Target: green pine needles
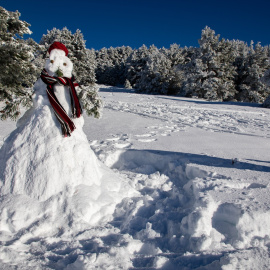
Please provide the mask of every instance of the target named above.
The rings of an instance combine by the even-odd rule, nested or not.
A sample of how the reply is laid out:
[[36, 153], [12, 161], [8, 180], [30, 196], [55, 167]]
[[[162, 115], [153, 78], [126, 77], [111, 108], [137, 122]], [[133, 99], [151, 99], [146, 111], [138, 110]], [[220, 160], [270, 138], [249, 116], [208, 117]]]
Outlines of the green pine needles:
[[28, 45], [26, 41], [22, 39], [24, 34], [30, 34], [31, 32], [28, 27], [28, 23], [19, 20], [20, 14], [19, 12], [10, 12], [1, 7], [0, 8], [0, 68], [1, 72], [0, 77], [0, 102], [4, 102], [0, 105], [4, 104], [0, 112], [0, 116], [1, 120], [9, 118], [16, 120], [20, 114], [20, 106], [29, 107], [32, 105], [32, 86], [36, 79], [35, 74], [36, 68], [32, 62], [34, 57], [32, 47]]
[[55, 72], [57, 76], [58, 77], [62, 77], [63, 75], [63, 73], [61, 69], [59, 67], [56, 72]]
[[103, 106], [102, 100], [99, 98], [97, 87], [93, 85], [89, 85], [91, 86], [81, 86], [77, 89], [78, 95], [79, 98], [84, 110], [87, 114], [89, 116], [94, 116], [95, 118], [99, 118], [101, 117], [101, 113]]

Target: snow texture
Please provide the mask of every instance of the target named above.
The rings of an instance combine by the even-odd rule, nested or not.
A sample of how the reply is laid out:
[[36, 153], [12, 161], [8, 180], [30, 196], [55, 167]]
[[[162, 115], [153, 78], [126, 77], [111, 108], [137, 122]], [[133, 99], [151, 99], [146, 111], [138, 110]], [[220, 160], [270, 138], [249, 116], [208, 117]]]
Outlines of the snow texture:
[[[71, 138], [62, 138], [56, 122], [43, 94], [36, 94], [35, 108], [20, 120], [20, 126], [12, 132], [15, 127], [11, 122], [1, 122], [1, 138], [5, 137], [1, 151], [1, 177], [4, 168], [9, 168], [7, 175], [11, 178], [11, 166], [15, 176], [19, 166], [33, 169], [39, 173], [27, 172], [40, 182], [35, 188], [42, 187], [42, 180], [52, 186], [38, 196], [33, 196], [37, 191], [31, 192], [31, 185], [23, 185], [14, 192], [9, 192], [14, 185], [2, 185], [5, 195], [1, 196], [0, 219], [0, 255], [1, 269], [174, 269], [269, 269], [270, 224], [269, 181], [270, 164], [269, 151], [270, 126], [269, 122], [270, 110], [248, 103], [223, 103], [175, 97], [140, 95], [126, 89], [100, 86], [100, 93], [105, 103], [103, 118], [99, 120], [87, 117], [82, 131], [81, 118], [76, 123], [77, 128]], [[39, 163], [52, 159], [51, 152], [65, 164], [56, 164], [56, 157], [49, 166], [39, 171]], [[30, 177], [21, 183], [29, 183]], [[26, 178], [22, 172], [19, 179]], [[35, 136], [36, 131], [42, 132]]]

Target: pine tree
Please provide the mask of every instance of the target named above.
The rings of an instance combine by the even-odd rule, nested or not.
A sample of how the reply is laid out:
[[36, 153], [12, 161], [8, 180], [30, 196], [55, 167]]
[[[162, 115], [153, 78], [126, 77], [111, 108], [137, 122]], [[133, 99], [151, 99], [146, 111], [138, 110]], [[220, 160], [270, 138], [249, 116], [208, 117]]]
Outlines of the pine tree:
[[185, 68], [190, 61], [194, 54], [194, 48], [192, 47], [188, 48], [188, 47], [181, 48], [180, 46], [176, 44], [172, 44], [169, 49], [162, 48], [161, 50], [171, 62], [171, 68], [169, 69], [170, 77], [170, 85], [168, 90], [168, 94], [175, 94], [183, 96], [189, 96], [188, 91], [184, 90], [183, 88], [185, 80], [188, 76], [189, 72]]
[[171, 64], [174, 68], [174, 66], [183, 65], [185, 61], [183, 52], [187, 48], [181, 48], [180, 45], [176, 44], [171, 44], [173, 45], [170, 45], [169, 49], [164, 48], [160, 49], [160, 52], [164, 54], [171, 62]]
[[133, 51], [128, 58], [126, 62], [125, 75], [126, 79], [128, 79], [131, 84], [133, 88], [137, 88], [136, 84], [137, 84], [140, 78], [140, 73], [144, 68], [146, 64], [148, 53], [149, 55], [149, 51], [148, 48], [144, 45], [140, 47], [140, 48]]
[[255, 49], [252, 41], [247, 53], [242, 56], [242, 60], [239, 66], [238, 71], [238, 91], [237, 100], [244, 102], [248, 102], [263, 103], [266, 98], [270, 93], [270, 87], [263, 83], [262, 78], [266, 70], [270, 67], [268, 59], [268, 47], [263, 47], [260, 43], [256, 44]]
[[97, 86], [93, 85], [87, 86], [80, 86], [77, 91], [78, 95], [79, 98], [84, 110], [87, 114], [89, 116], [93, 116], [96, 118], [100, 118], [102, 113], [103, 104], [101, 99], [98, 94], [98, 91]]
[[180, 78], [182, 79], [177, 70], [172, 67], [172, 62], [164, 52], [164, 50], [158, 50], [153, 44], [149, 49], [149, 53], [146, 59], [146, 63], [139, 74], [139, 78], [136, 84], [137, 92], [151, 93], [156, 94], [176, 94], [180, 87], [178, 83]]
[[263, 77], [262, 78], [262, 82], [268, 86], [270, 86], [270, 69], [266, 70]]
[[185, 83], [185, 87], [190, 89], [189, 91], [195, 92], [198, 97], [213, 100], [218, 100], [222, 101], [233, 100], [236, 93], [236, 89], [234, 84], [234, 80], [236, 73], [233, 63], [235, 58], [231, 42], [224, 40], [219, 41], [219, 35], [215, 35], [215, 32], [208, 27], [202, 30], [202, 35], [199, 41], [200, 47], [198, 53], [188, 65], [191, 72]]
[[[270, 66], [269, 69], [266, 70], [262, 78], [261, 79], [261, 80], [269, 90], [270, 86]], [[270, 108], [270, 93], [267, 98], [265, 100], [263, 104], [263, 107], [268, 108]], [[268, 51], [267, 54], [268, 58], [270, 55], [270, 46], [268, 46], [267, 51]]]
[[109, 58], [108, 54], [108, 50], [107, 48], [103, 48], [98, 51], [96, 51], [96, 63], [97, 61], [96, 69], [96, 73], [97, 83], [102, 84], [109, 84], [110, 86], [110, 74], [108, 77], [108, 70], [110, 70], [112, 66], [112, 64]]
[[0, 7], [0, 71], [1, 69], [0, 78], [0, 100], [5, 102], [4, 108], [1, 111], [1, 119], [3, 120], [9, 117], [14, 120], [20, 115], [20, 105], [27, 107], [30, 107], [32, 103], [32, 86], [36, 79], [35, 74], [35, 67], [31, 62], [34, 56], [33, 53], [32, 46], [28, 45], [26, 41], [22, 39], [24, 34], [31, 34], [28, 23], [19, 19], [20, 15], [19, 11], [13, 12], [8, 11], [2, 7]]
[[165, 70], [163, 70], [163, 74], [160, 73], [157, 67], [161, 65], [160, 61], [165, 62], [158, 50], [153, 44], [148, 50], [148, 53], [145, 55], [144, 60], [145, 62], [143, 66], [139, 66], [140, 70], [137, 75], [137, 79], [135, 87], [137, 92], [157, 94], [161, 92], [166, 92], [167, 85], [166, 87], [162, 82], [161, 76], [164, 75], [165, 77]]
[[45, 63], [45, 60], [46, 50], [44, 45], [40, 45], [31, 38], [28, 38], [26, 41], [27, 44], [32, 48], [33, 52], [34, 58], [32, 61], [32, 62], [36, 69], [35, 72], [35, 77], [37, 78], [39, 77], [41, 72], [44, 67]]
[[235, 78], [235, 83], [237, 91], [236, 97], [237, 97], [239, 92], [241, 83], [245, 77], [246, 75], [245, 67], [245, 63], [247, 56], [249, 53], [249, 48], [246, 42], [245, 42], [238, 40], [233, 40], [232, 43], [233, 49], [236, 53], [235, 62], [234, 60], [234, 65], [236, 68], [236, 72], [237, 74]]
[[109, 49], [103, 48], [96, 52], [96, 56], [97, 64], [96, 72], [97, 82], [101, 84], [114, 85], [112, 86], [119, 85], [123, 85], [125, 81], [125, 77], [126, 61], [132, 52], [132, 48], [128, 46], [118, 47], [114, 48], [110, 47]]

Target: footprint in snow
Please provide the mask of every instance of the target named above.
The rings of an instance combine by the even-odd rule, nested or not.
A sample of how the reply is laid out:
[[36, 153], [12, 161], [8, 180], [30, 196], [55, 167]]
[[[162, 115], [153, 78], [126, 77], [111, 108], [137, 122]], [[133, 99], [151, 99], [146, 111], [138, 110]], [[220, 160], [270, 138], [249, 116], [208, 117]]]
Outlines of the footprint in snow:
[[131, 146], [131, 143], [116, 143], [114, 146], [117, 148], [122, 148], [120, 149], [126, 148]]
[[143, 142], [152, 142], [158, 140], [156, 138], [152, 138], [150, 139], [138, 139], [138, 141]]
[[116, 141], [120, 140], [120, 137], [113, 137], [115, 138], [111, 138], [105, 139], [108, 141]]
[[134, 135], [137, 137], [150, 137], [154, 135], [152, 134], [146, 133], [148, 134]]
[[153, 137], [157, 135], [155, 132], [151, 132], [149, 133], [137, 135], [134, 136], [138, 138], [137, 140], [140, 142], [148, 142], [146, 143], [156, 141], [157, 139]]

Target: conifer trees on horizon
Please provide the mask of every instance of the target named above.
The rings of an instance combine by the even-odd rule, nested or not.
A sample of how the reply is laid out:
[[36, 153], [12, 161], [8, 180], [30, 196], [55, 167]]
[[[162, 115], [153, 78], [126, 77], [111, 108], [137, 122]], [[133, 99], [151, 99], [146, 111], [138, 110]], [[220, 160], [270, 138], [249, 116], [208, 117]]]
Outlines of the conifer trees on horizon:
[[262, 76], [270, 69], [269, 59], [270, 55], [270, 47], [259, 44], [254, 45], [252, 41], [249, 46], [244, 41], [222, 39], [213, 30], [206, 26], [202, 31], [199, 41], [199, 47], [181, 47], [177, 44], [173, 44], [168, 48], [158, 48], [153, 45], [149, 47], [143, 45], [136, 50], [128, 46], [104, 48], [97, 50], [87, 48], [83, 35], [79, 29], [74, 34], [65, 27], [61, 30], [54, 28], [43, 35], [39, 44], [30, 38], [24, 41], [23, 36], [31, 33], [28, 23], [20, 20], [20, 12], [10, 12], [0, 7], [1, 24], [0, 33], [0, 67], [2, 71], [0, 77], [0, 100], [5, 104], [0, 113], [1, 119], [11, 118], [16, 119], [20, 113], [20, 105], [30, 107], [32, 103], [32, 87], [44, 66], [46, 54], [49, 47], [54, 41], [59, 41], [65, 44], [69, 52], [69, 58], [73, 61], [76, 80], [82, 87], [78, 90], [87, 114], [97, 117], [100, 115], [101, 103], [95, 87], [95, 83], [132, 88], [139, 93], [174, 95], [203, 98], [208, 100], [249, 102], [262, 103], [270, 96], [270, 85], [266, 83]]
[[128, 57], [123, 57], [121, 73], [121, 80], [118, 79], [120, 73], [115, 72], [115, 64], [114, 52], [119, 48], [102, 49], [96, 52], [97, 67], [102, 66], [102, 71], [100, 68], [97, 83], [112, 85], [123, 85], [127, 79], [131, 86], [137, 93], [163, 94], [168, 95], [172, 94], [182, 96], [203, 98], [208, 100], [249, 102], [262, 103], [270, 94], [270, 86], [264, 83], [262, 79], [263, 75], [270, 67], [269, 60], [270, 54], [270, 50], [269, 46], [263, 46], [259, 43], [254, 46], [252, 42], [250, 46], [242, 41], [220, 39], [220, 35], [216, 35], [215, 31], [206, 26], [202, 31], [201, 37], [199, 40], [199, 47], [186, 47], [182, 48], [176, 44], [172, 44], [169, 49], [163, 48], [159, 49], [153, 45], [148, 48], [144, 45], [137, 49], [131, 51]]

